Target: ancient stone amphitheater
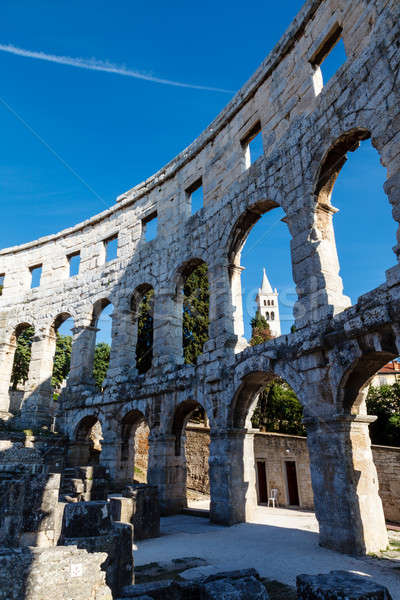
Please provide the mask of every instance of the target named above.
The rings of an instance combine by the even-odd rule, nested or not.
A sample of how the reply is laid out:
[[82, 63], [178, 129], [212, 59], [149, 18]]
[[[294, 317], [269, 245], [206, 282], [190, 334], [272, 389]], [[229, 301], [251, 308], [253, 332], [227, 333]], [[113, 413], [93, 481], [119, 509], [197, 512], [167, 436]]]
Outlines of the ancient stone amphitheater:
[[[387, 171], [385, 190], [396, 221], [400, 221], [400, 6], [398, 0], [309, 0], [271, 53], [223, 111], [193, 143], [155, 175], [118, 197], [115, 206], [67, 230], [0, 252], [0, 274], [4, 274], [4, 286], [0, 301], [0, 408], [4, 419], [11, 419], [9, 387], [17, 334], [28, 324], [35, 328], [31, 362], [19, 420], [32, 428], [48, 424], [52, 408], [51, 377], [57, 327], [70, 316], [74, 321], [71, 371], [61, 398], [56, 427], [74, 441], [78, 431], [99, 419], [103, 434], [101, 461], [116, 478], [121, 465], [121, 423], [145, 418], [150, 428], [148, 481], [158, 486], [163, 514], [179, 513], [185, 501], [185, 465], [180, 436], [189, 415], [199, 403], [207, 412], [211, 430], [210, 456], [211, 520], [229, 525], [247, 519], [257, 503], [249, 415], [260, 390], [273, 373], [286, 379], [304, 406], [316, 512], [320, 527], [320, 544], [342, 551], [373, 552], [387, 546], [387, 536], [368, 430], [372, 417], [365, 413], [365, 392], [369, 379], [383, 365], [400, 354], [400, 268], [395, 259], [400, 253], [396, 240], [387, 240], [394, 248], [393, 264], [378, 287], [359, 298], [355, 306], [343, 295], [332, 220], [335, 210], [330, 199], [335, 180], [349, 152], [370, 137]], [[296, 287], [295, 332], [251, 348], [243, 337], [240, 252], [252, 226], [266, 212], [281, 206], [291, 235], [292, 272]], [[182, 284], [187, 273], [200, 263], [207, 263], [210, 295], [209, 337], [195, 366], [184, 364], [182, 346]], [[152, 368], [141, 376], [134, 365], [137, 334], [137, 302], [149, 288], [154, 290], [154, 338]], [[102, 392], [97, 392], [92, 375], [97, 319], [108, 303], [113, 305], [111, 360]], [[345, 44], [347, 60], [325, 86], [319, 66], [340, 37]], [[257, 132], [262, 131], [264, 155], [249, 166], [247, 146]], [[191, 215], [191, 194], [202, 184], [205, 206]], [[147, 243], [144, 234], [147, 223], [157, 215], [158, 237]], [[105, 262], [106, 243], [118, 237], [118, 258]], [[41, 286], [30, 290], [31, 270], [42, 265]], [[80, 253], [80, 273], [69, 277], [69, 260]], [[362, 197], [348, 199], [362, 208]]]

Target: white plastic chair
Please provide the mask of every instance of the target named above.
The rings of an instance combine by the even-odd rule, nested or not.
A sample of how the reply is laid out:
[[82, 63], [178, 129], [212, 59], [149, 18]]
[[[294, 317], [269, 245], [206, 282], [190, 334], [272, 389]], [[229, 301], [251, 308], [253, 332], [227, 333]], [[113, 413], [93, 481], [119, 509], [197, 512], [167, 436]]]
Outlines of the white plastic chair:
[[270, 502], [272, 502], [272, 506], [275, 508], [276, 506], [279, 507], [278, 500], [277, 502], [278, 493], [278, 489], [274, 488], [272, 489], [271, 490], [270, 497], [268, 498], [268, 502], [267, 506], [270, 506]]

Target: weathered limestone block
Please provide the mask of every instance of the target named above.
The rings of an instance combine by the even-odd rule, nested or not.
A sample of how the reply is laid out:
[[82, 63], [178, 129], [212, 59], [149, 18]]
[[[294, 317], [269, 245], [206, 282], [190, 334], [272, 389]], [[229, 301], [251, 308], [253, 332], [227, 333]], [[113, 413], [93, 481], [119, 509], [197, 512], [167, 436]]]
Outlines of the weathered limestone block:
[[115, 595], [124, 586], [132, 584], [134, 580], [132, 544], [133, 546], [133, 528], [129, 523], [112, 522], [110, 516], [110, 508], [108, 502], [79, 502], [66, 505], [62, 533], [62, 543], [67, 546], [75, 546], [86, 550], [91, 553], [105, 552], [107, 557], [102, 566], [106, 573], [106, 581]]
[[0, 543], [11, 547], [28, 545], [32, 546], [49, 547], [57, 545], [61, 530], [63, 510], [64, 505], [58, 502], [60, 474], [48, 473], [46, 469], [36, 474], [19, 473], [17, 468], [15, 473], [3, 474], [0, 480]]
[[16, 549], [6, 548], [0, 548], [0, 600], [41, 600], [49, 598], [55, 600], [112, 600], [112, 594], [105, 582], [105, 574], [102, 569], [102, 564], [107, 556], [103, 553], [90, 554], [86, 551], [71, 546], [42, 549], [24, 547]]
[[255, 569], [245, 569], [240, 571], [224, 572], [194, 580], [184, 581], [177, 579], [172, 581], [166, 580], [152, 582], [126, 587], [121, 591], [120, 598], [133, 599], [137, 600], [147, 598], [154, 600], [250, 600], [268, 600], [269, 596]]
[[89, 502], [79, 502], [71, 504], [67, 504], [65, 508], [64, 513], [62, 532], [62, 539], [67, 538], [74, 538], [106, 535], [111, 531], [112, 527], [108, 503], [103, 501], [91, 501]]
[[365, 577], [346, 571], [332, 571], [326, 574], [312, 575], [303, 574], [296, 577], [297, 591], [297, 596], [298, 600], [333, 600], [337, 599], [356, 600], [365, 600], [369, 599], [380, 600], [391, 600], [391, 597], [386, 587], [383, 586], [367, 577]]
[[132, 499], [133, 503], [133, 511], [130, 523], [131, 522], [134, 528], [134, 534], [135, 540], [139, 540], [156, 537], [160, 536], [160, 509], [157, 486], [146, 484], [135, 484], [126, 487], [123, 493], [125, 496]]

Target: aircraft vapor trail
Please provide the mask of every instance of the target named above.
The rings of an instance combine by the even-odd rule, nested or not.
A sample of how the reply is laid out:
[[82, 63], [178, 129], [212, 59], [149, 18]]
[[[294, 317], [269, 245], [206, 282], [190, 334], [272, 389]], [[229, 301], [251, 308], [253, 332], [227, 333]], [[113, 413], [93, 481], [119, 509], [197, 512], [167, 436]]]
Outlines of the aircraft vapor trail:
[[162, 78], [129, 69], [122, 65], [115, 64], [108, 61], [104, 61], [93, 58], [88, 59], [50, 54], [40, 51], [33, 51], [17, 47], [11, 44], [0, 44], [0, 51], [19, 56], [70, 66], [95, 71], [100, 71], [147, 81], [155, 83], [184, 88], [232, 94], [233, 91], [216, 87], [186, 83]]

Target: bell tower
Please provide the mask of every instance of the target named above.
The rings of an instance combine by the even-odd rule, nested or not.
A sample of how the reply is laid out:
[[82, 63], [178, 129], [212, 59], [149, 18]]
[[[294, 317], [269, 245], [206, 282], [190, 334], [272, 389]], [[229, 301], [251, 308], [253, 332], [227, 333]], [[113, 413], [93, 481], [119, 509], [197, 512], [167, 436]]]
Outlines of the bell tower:
[[280, 318], [279, 314], [278, 293], [276, 288], [273, 290], [266, 274], [266, 271], [264, 267], [263, 272], [262, 286], [259, 289], [256, 299], [258, 310], [262, 316], [266, 319], [270, 327], [271, 333], [274, 337], [279, 337], [281, 334]]

